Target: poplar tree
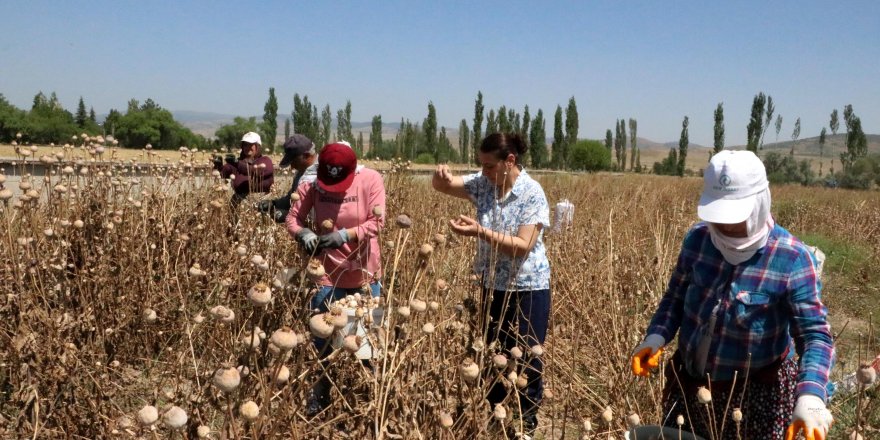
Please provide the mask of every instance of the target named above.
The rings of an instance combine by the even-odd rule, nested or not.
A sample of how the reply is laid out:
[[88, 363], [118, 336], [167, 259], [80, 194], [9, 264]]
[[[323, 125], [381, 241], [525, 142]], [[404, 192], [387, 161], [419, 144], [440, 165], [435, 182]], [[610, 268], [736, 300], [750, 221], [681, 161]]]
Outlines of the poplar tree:
[[291, 125], [290, 118], [285, 118], [284, 132], [284, 136], [285, 142], [290, 136], [290, 131]]
[[528, 105], [525, 105], [524, 112], [522, 118], [522, 122], [519, 133], [521, 138], [525, 141], [528, 142], [530, 130], [531, 118]]
[[371, 154], [375, 155], [375, 154], [382, 145], [382, 133], [383, 125], [381, 115], [376, 115], [372, 117], [371, 126], [371, 131], [369, 139], [370, 149]]
[[433, 156], [435, 160], [438, 159], [437, 142], [437, 135], [438, 131], [435, 106], [429, 100], [428, 109], [428, 114], [423, 125], [423, 131], [427, 152]]
[[773, 120], [773, 114], [775, 110], [775, 107], [771, 96], [768, 95], [766, 99], [766, 104], [765, 119], [761, 133], [759, 149], [763, 149], [763, 143], [764, 135], [770, 126], [770, 124]]
[[607, 128], [606, 132], [605, 143], [606, 148], [609, 152], [609, 154], [612, 150], [614, 145], [613, 142], [613, 135], [611, 130]]
[[364, 153], [364, 143], [363, 132], [359, 132], [358, 135], [356, 143], [355, 151], [358, 156], [362, 157]]
[[459, 151], [460, 161], [463, 163], [468, 163], [469, 153], [468, 151], [470, 140], [469, 138], [470, 132], [466, 119], [461, 119], [459, 127]]
[[719, 103], [714, 113], [714, 119], [715, 123], [714, 128], [714, 145], [713, 154], [716, 154], [720, 152], [724, 149], [725, 131], [723, 109], [723, 103]]
[[[751, 116], [749, 124], [747, 126], [747, 149], [753, 152], [757, 152], [762, 132], [763, 119], [764, 113], [764, 107], [766, 102], [766, 98], [762, 91], [754, 97], [751, 112]], [[681, 158], [678, 159], [681, 163]]]
[[487, 118], [486, 134], [487, 136], [492, 134], [498, 132], [495, 110], [490, 108]]
[[564, 169], [565, 163], [564, 164], [565, 150], [565, 139], [563, 129], [563, 119], [561, 106], [558, 105], [555, 113], [554, 122], [554, 137], [551, 149], [552, 149], [552, 154], [554, 167], [558, 169]]
[[97, 123], [96, 119], [96, 115], [93, 107], [90, 107], [89, 114], [89, 120], [93, 123]]
[[620, 152], [621, 156], [619, 165], [620, 171], [626, 171], [627, 145], [626, 121], [620, 118], [619, 126], [620, 124], [620, 133], [621, 145]]
[[513, 108], [508, 109], [508, 114], [507, 118], [509, 126], [507, 132], [509, 133], [518, 131], [519, 127], [519, 116]]
[[[480, 144], [482, 141], [482, 130], [484, 106], [483, 103], [483, 96], [480, 90], [478, 93], [477, 98], [475, 101], [475, 106], [472, 130], [473, 128], [473, 139], [474, 151], [476, 152]], [[476, 153], [470, 158], [463, 158], [464, 162], [472, 161], [476, 164]]]
[[261, 125], [261, 129], [263, 136], [262, 140], [265, 151], [273, 154], [277, 133], [277, 116], [278, 104], [274, 87], [269, 87], [269, 97], [264, 107], [263, 123]]
[[682, 123], [682, 128], [681, 135], [679, 143], [678, 164], [677, 171], [679, 176], [682, 177], [684, 176], [686, 158], [688, 151], [689, 138], [688, 137], [688, 130], [689, 120], [687, 116], [685, 116]]
[[316, 144], [322, 147], [328, 143], [329, 143], [331, 136], [332, 114], [329, 104], [326, 104], [322, 111], [320, 124], [321, 124], [319, 139], [316, 140]]
[[823, 164], [822, 159], [824, 155], [824, 146], [826, 141], [827, 131], [825, 127], [823, 127], [820, 133], [819, 140], [820, 159], [819, 164], [820, 165], [819, 174], [820, 178], [823, 174], [822, 170]]
[[637, 142], [637, 120], [630, 118], [629, 121], [629, 127], [630, 131], [629, 135], [630, 139], [630, 171], [637, 171], [635, 165], [636, 157], [638, 153]]
[[529, 138], [529, 150], [531, 157], [532, 166], [539, 168], [546, 166], [548, 157], [546, 145], [546, 126], [542, 110], [540, 108], [531, 124]]
[[781, 115], [777, 115], [776, 121], [775, 124], [776, 138], [776, 142], [778, 142], [779, 134], [781, 130], [783, 121], [783, 117]]
[[839, 128], [838, 110], [834, 109], [831, 114], [830, 117], [830, 122], [829, 126], [832, 132], [832, 135], [836, 135]]
[[511, 122], [508, 117], [507, 107], [503, 105], [498, 109], [497, 116], [497, 121], [498, 131], [506, 133], [511, 131]]
[[565, 137], [565, 142], [563, 159], [567, 165], [570, 158], [570, 152], [576, 142], [577, 142], [579, 129], [579, 121], [577, 107], [574, 96], [569, 99], [565, 117], [565, 128], [566, 132]]

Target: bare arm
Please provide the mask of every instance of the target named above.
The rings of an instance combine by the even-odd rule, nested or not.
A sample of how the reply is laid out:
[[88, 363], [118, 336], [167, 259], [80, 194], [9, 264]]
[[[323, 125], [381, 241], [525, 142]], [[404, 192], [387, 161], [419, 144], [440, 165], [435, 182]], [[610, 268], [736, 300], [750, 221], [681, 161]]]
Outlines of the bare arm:
[[453, 176], [447, 165], [442, 164], [437, 166], [432, 178], [432, 185], [434, 189], [445, 194], [464, 199], [470, 200], [470, 197], [468, 193], [465, 189], [463, 179], [459, 176]]
[[461, 214], [457, 219], [450, 220], [450, 227], [455, 233], [465, 236], [474, 236], [485, 241], [490, 244], [493, 248], [506, 255], [514, 257], [521, 257], [527, 255], [534, 247], [543, 225], [539, 224], [521, 225], [518, 230], [516, 235], [511, 235], [489, 229], [482, 226], [474, 219]]

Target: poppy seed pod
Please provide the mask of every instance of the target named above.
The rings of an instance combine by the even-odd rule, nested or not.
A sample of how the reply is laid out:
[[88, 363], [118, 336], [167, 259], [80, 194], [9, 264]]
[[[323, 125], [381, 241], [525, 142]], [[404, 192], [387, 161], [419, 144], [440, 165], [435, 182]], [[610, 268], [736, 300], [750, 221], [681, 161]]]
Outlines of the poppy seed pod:
[[174, 430], [180, 429], [185, 426], [188, 419], [186, 412], [181, 408], [177, 406], [173, 406], [165, 412], [163, 416], [163, 421], [165, 425]]
[[215, 371], [213, 378], [213, 384], [224, 393], [232, 393], [239, 387], [241, 375], [239, 371], [235, 368], [230, 367], [228, 368], [221, 368]]
[[459, 369], [461, 374], [463, 378], [466, 382], [471, 383], [475, 382], [479, 375], [479, 366], [470, 358], [466, 358], [460, 366]]
[[225, 323], [233, 322], [235, 318], [234, 312], [226, 307], [221, 305], [219, 305], [214, 307], [210, 310], [211, 316]]
[[513, 359], [517, 359], [518, 360], [522, 358], [523, 354], [522, 350], [517, 346], [514, 346], [514, 347], [510, 349], [510, 354]]
[[431, 334], [435, 332], [435, 327], [433, 323], [428, 322], [423, 325], [422, 328], [423, 333], [427, 334]]
[[254, 265], [260, 265], [265, 263], [265, 259], [260, 255], [256, 254], [252, 256], [251, 261]]
[[257, 419], [259, 415], [260, 407], [250, 399], [242, 404], [239, 408], [239, 412], [242, 417], [247, 421], [251, 422]]
[[508, 360], [506, 356], [502, 354], [497, 354], [493, 356], [493, 364], [495, 368], [500, 369], [505, 369], [508, 364]]
[[867, 386], [872, 385], [876, 381], [877, 371], [870, 365], [865, 363], [860, 365], [859, 369], [857, 371], [856, 375], [859, 382], [860, 383]]
[[584, 431], [589, 432], [593, 431], [592, 430], [592, 425], [590, 420], [589, 419], [585, 419], [582, 424], [583, 426]]
[[495, 404], [495, 406], [493, 412], [493, 416], [496, 420], [501, 421], [505, 420], [507, 417], [507, 412], [505, 407], [501, 404]]
[[432, 242], [437, 246], [442, 246], [447, 243], [446, 242], [447, 240], [446, 235], [440, 233], [436, 233], [432, 238]]
[[429, 306], [430, 310], [435, 311], [439, 310], [439, 303], [435, 301], [430, 301], [428, 304], [428, 308]]
[[154, 309], [148, 308], [147, 308], [142, 311], [142, 317], [145, 322], [151, 324], [156, 322], [157, 320], [157, 314]]
[[10, 200], [13, 196], [13, 194], [11, 190], [7, 188], [3, 188], [5, 189], [0, 190], [0, 200], [5, 201]]
[[709, 404], [712, 400], [712, 396], [710, 391], [705, 387], [699, 387], [697, 391], [697, 395], [698, 401], [702, 404]]
[[448, 428], [452, 427], [453, 423], [453, 419], [451, 415], [447, 412], [446, 411], [442, 411], [439, 416], [440, 425], [444, 428]]
[[412, 224], [412, 221], [409, 216], [408, 216], [404, 214], [400, 214], [396, 219], [396, 223], [399, 228], [403, 229], [407, 229], [411, 228]]
[[245, 256], [247, 253], [247, 247], [244, 245], [240, 245], [236, 247], [236, 253], [241, 256]]
[[318, 314], [311, 317], [309, 321], [310, 331], [319, 338], [325, 339], [332, 335], [334, 328], [328, 320], [329, 316], [325, 314]]
[[411, 314], [410, 307], [406, 306], [401, 306], [397, 308], [397, 311], [398, 315], [405, 319], [409, 318]]
[[631, 429], [639, 426], [640, 424], [640, 417], [638, 414], [634, 413], [630, 414], [627, 418], [627, 423], [629, 428]]
[[409, 304], [412, 310], [416, 312], [423, 312], [427, 309], [427, 305], [426, 302], [420, 299], [416, 298], [415, 298], [411, 300], [410, 300]]
[[349, 353], [355, 353], [360, 349], [361, 345], [361, 338], [357, 335], [348, 335], [343, 338], [342, 345], [345, 351]]
[[439, 279], [435, 280], [435, 288], [439, 291], [444, 291], [448, 288], [447, 282], [443, 279]]
[[732, 413], [732, 417], [734, 421], [738, 423], [742, 421], [743, 416], [742, 412], [740, 408], [735, 408]]
[[531, 347], [530, 351], [533, 357], [539, 357], [543, 356], [544, 352], [542, 345], [538, 344]]
[[372, 208], [372, 212], [374, 216], [378, 217], [382, 217], [384, 214], [384, 210], [382, 206], [378, 205], [377, 205]]
[[282, 365], [278, 370], [278, 372], [274, 378], [274, 382], [277, 386], [281, 386], [285, 384], [289, 380], [290, 374], [290, 370], [286, 365]]
[[605, 422], [610, 424], [613, 420], [613, 412], [612, 408], [609, 406], [602, 412], [601, 416], [602, 418]]
[[422, 244], [419, 250], [419, 257], [424, 260], [430, 258], [434, 250], [433, 246], [429, 244], [425, 243], [426, 244]]
[[321, 226], [324, 231], [332, 231], [334, 227], [334, 223], [332, 219], [326, 219], [321, 222]]
[[299, 342], [299, 338], [291, 328], [287, 326], [283, 326], [282, 328], [275, 331], [270, 338], [270, 342], [283, 351], [288, 351], [293, 349]]
[[145, 405], [142, 409], [138, 411], [137, 418], [140, 424], [144, 426], [149, 426], [155, 423], [158, 419], [158, 412], [157, 408], [151, 405]]
[[253, 305], [257, 307], [263, 307], [270, 303], [272, 299], [272, 292], [268, 285], [264, 283], [260, 282], [250, 288], [248, 292], [248, 298]]
[[528, 384], [528, 377], [526, 373], [523, 373], [518, 375], [516, 379], [515, 384], [518, 389], [524, 389]]
[[347, 315], [343, 312], [341, 308], [337, 306], [330, 309], [328, 313], [329, 313], [330, 324], [332, 324], [335, 329], [342, 329], [348, 323], [348, 319]]
[[682, 426], [683, 425], [685, 421], [683, 415], [679, 414], [676, 419], [676, 423], [678, 426]]
[[309, 278], [312, 282], [317, 282], [321, 280], [325, 274], [325, 270], [319, 259], [312, 258], [309, 262], [306, 269], [307, 274]]

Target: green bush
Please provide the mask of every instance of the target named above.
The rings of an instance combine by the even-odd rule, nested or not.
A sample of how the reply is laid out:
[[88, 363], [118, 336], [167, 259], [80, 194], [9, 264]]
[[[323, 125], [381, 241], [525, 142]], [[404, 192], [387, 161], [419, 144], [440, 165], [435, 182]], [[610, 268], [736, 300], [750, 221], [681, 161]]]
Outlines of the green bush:
[[796, 161], [792, 155], [784, 155], [777, 152], [769, 152], [764, 156], [763, 161], [770, 182], [775, 184], [784, 183], [799, 183], [803, 185], [808, 185], [813, 183], [817, 179], [813, 171], [808, 160]]
[[573, 170], [590, 171], [599, 171], [611, 169], [611, 154], [601, 141], [594, 140], [580, 140], [570, 149], [570, 159], [569, 168]]
[[436, 162], [434, 156], [431, 154], [426, 152], [424, 153], [420, 153], [416, 158], [414, 162], [418, 164], [435, 164]]
[[668, 155], [663, 161], [653, 163], [653, 173], [660, 175], [678, 175], [678, 153], [676, 148], [670, 148]]
[[855, 189], [870, 189], [875, 186], [880, 186], [880, 155], [873, 155], [858, 159], [845, 171], [835, 174], [840, 187]]

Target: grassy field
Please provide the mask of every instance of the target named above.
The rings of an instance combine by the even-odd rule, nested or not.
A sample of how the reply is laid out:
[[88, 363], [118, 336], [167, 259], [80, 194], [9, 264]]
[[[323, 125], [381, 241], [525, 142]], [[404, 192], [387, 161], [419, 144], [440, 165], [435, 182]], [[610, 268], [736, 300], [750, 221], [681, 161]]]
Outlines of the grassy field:
[[[341, 350], [327, 364], [334, 382], [332, 406], [316, 419], [304, 417], [304, 400], [316, 375], [322, 368], [310, 343], [307, 303], [312, 287], [302, 270], [307, 261], [285, 230], [247, 208], [231, 213], [226, 182], [173, 168], [151, 176], [128, 166], [120, 152], [113, 176], [92, 170], [30, 180], [37, 197], [16, 197], [0, 205], [0, 284], [6, 287], [0, 305], [0, 438], [195, 438], [199, 428], [210, 430], [210, 438], [388, 438], [504, 438], [490, 426], [492, 411], [481, 397], [495, 380], [513, 386], [504, 373], [488, 368], [495, 348], [481, 346], [484, 315], [478, 312], [478, 290], [469, 277], [474, 241], [449, 234], [445, 220], [474, 208], [430, 190], [427, 180], [404, 171], [386, 172], [387, 220], [382, 234], [384, 323], [367, 336], [383, 355], [370, 370]], [[587, 175], [538, 175], [551, 205], [566, 197], [576, 206], [573, 228], [544, 237], [552, 266], [553, 315], [544, 354], [546, 387], [551, 391], [542, 406], [539, 438], [621, 438], [629, 414], [638, 414], [645, 423], [659, 422], [661, 380], [634, 378], [629, 369], [629, 352], [639, 341], [668, 280], [684, 232], [696, 221], [695, 206], [701, 187], [701, 179], [606, 173]], [[839, 354], [834, 380], [854, 372], [859, 360], [880, 352], [871, 324], [880, 311], [880, 193], [776, 185], [773, 189], [774, 216], [779, 223], [828, 255], [823, 289]], [[844, 438], [855, 425], [857, 404], [869, 412], [873, 426], [880, 424], [877, 398], [866, 402], [849, 393], [831, 404], [837, 421], [831, 438]], [[138, 424], [137, 413], [149, 404], [161, 414], [174, 405], [186, 411], [189, 421], [177, 432], [159, 422], [149, 427]], [[220, 392], [213, 373], [229, 366], [247, 370], [234, 392]], [[287, 325], [302, 342], [287, 353], [274, 353], [268, 339]], [[258, 308], [248, 301], [247, 291], [261, 281], [273, 287], [273, 302]], [[468, 383], [460, 369], [469, 358], [486, 367], [486, 382]], [[437, 309], [400, 314], [414, 299], [437, 303]], [[257, 418], [245, 417], [241, 406], [250, 401], [260, 407]], [[434, 242], [434, 252], [427, 261], [416, 256], [421, 245]], [[509, 399], [507, 424], [516, 427], [516, 402]], [[401, 228], [394, 219], [402, 213], [412, 218], [413, 228]], [[275, 193], [286, 190], [290, 177], [279, 177]], [[606, 424], [599, 415], [610, 406], [613, 420]], [[440, 424], [445, 414], [453, 419], [450, 428]], [[583, 421], [590, 421], [594, 431], [584, 431]], [[227, 307], [234, 315], [218, 312], [217, 306]], [[180, 160], [176, 151], [167, 160]]]

